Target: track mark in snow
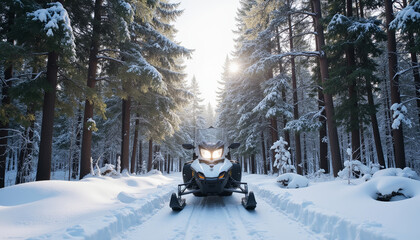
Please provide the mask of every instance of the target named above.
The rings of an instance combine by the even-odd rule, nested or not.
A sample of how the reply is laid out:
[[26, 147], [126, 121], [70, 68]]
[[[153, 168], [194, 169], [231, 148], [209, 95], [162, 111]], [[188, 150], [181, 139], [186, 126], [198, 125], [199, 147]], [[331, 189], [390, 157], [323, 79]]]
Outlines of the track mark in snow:
[[212, 196], [208, 197], [195, 197], [191, 195], [186, 196], [187, 206], [180, 212], [173, 212], [167, 205], [148, 220], [137, 226], [132, 228], [121, 235], [119, 239], [131, 239], [136, 240], [140, 238], [155, 239], [168, 239], [173, 240], [194, 239], [262, 239], [266, 240], [279, 238], [303, 240], [312, 239], [324, 239], [322, 236], [308, 230], [308, 228], [272, 208], [269, 204], [257, 198], [258, 205], [255, 211], [247, 211], [241, 204], [242, 195], [234, 194], [233, 196], [227, 197]]

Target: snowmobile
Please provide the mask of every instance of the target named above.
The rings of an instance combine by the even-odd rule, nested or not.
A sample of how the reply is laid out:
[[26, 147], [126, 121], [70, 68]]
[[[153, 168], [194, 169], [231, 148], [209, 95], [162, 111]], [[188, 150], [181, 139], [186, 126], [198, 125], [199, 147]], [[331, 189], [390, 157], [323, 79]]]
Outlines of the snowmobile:
[[223, 129], [211, 127], [207, 129], [198, 129], [196, 135], [197, 147], [192, 144], [182, 144], [183, 149], [194, 150], [192, 160], [184, 164], [182, 169], [183, 183], [178, 185], [178, 194], [172, 193], [170, 201], [170, 207], [175, 211], [180, 211], [185, 207], [186, 203], [184, 198], [180, 197], [189, 194], [199, 197], [204, 197], [212, 195], [226, 196], [230, 196], [234, 193], [241, 193], [246, 195], [242, 199], [242, 205], [248, 210], [253, 210], [256, 206], [256, 201], [253, 191], [248, 191], [248, 187], [247, 183], [241, 182], [241, 166], [238, 161], [232, 160], [230, 150], [240, 147], [240, 143], [233, 143], [227, 146], [224, 134]]

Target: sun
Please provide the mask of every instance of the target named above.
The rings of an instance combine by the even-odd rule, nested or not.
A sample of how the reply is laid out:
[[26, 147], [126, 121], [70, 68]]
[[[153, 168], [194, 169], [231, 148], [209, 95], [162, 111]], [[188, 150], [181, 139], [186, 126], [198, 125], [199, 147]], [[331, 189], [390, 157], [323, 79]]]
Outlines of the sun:
[[229, 72], [232, 73], [237, 73], [239, 70], [240, 69], [238, 64], [234, 62], [233, 62], [229, 64]]

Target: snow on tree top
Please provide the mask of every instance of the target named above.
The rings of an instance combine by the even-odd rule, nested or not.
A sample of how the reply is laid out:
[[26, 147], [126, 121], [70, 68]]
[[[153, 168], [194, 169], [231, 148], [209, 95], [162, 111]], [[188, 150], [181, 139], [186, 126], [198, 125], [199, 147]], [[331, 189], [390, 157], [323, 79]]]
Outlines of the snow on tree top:
[[40, 23], [45, 23], [44, 28], [46, 32], [47, 37], [54, 37], [54, 33], [61, 27], [64, 33], [64, 37], [61, 39], [61, 43], [65, 46], [69, 47], [74, 54], [75, 44], [75, 38], [73, 34], [73, 28], [72, 30], [70, 19], [67, 12], [64, 8], [62, 4], [58, 2], [54, 3], [47, 3], [51, 7], [44, 9], [39, 9], [31, 13], [26, 14], [30, 17], [33, 17], [32, 20], [42, 22]]
[[392, 28], [396, 28], [404, 30], [411, 24], [418, 24], [418, 21], [420, 21], [420, 2], [419, 0], [415, 0], [410, 2], [410, 4], [400, 11], [399, 11], [394, 20], [390, 23], [390, 27]]

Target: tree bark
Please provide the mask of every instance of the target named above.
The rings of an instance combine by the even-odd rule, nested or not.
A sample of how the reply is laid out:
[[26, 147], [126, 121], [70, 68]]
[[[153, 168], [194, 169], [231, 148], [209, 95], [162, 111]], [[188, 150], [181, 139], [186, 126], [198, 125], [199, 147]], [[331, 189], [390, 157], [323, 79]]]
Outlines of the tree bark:
[[149, 140], [149, 144], [148, 159], [147, 168], [147, 172], [151, 171], [152, 167], [153, 157], [153, 141], [151, 137]]
[[[291, 56], [291, 73], [293, 97], [293, 112], [294, 120], [298, 120], [299, 118], [298, 98], [297, 89], [297, 85], [295, 65], [295, 60], [294, 56]], [[298, 174], [302, 175], [303, 171], [302, 170], [302, 161], [301, 152], [302, 154], [301, 146], [300, 135], [299, 131], [295, 131], [295, 150], [296, 164], [297, 174]], [[291, 14], [288, 14], [288, 24], [289, 40], [290, 52], [294, 51], [293, 34], [292, 23]], [[290, 8], [290, 2], [291, 1], [287, 0], [287, 3]]]
[[130, 127], [130, 110], [131, 100], [129, 96], [127, 99], [123, 99], [122, 102], [122, 134], [121, 139], [122, 137], [121, 152], [121, 171], [125, 171], [124, 170], [128, 171], [129, 169], [129, 147]]
[[[335, 177], [342, 168], [342, 164], [341, 160], [337, 129], [335, 120], [334, 119], [334, 110], [333, 99], [331, 95], [323, 90], [324, 95], [325, 107], [327, 119], [328, 133], [331, 153], [332, 161], [333, 173]], [[323, 49], [325, 45], [325, 41], [322, 23], [321, 24], [322, 19], [321, 8], [320, 0], [311, 0], [313, 5], [314, 11], [316, 15], [314, 22], [317, 30], [316, 41], [319, 48], [320, 52], [319, 60], [322, 83], [325, 84], [329, 77], [328, 68], [327, 56]]]
[[[284, 138], [287, 143], [288, 147], [290, 147], [290, 135], [288, 131], [284, 129], [286, 127], [287, 123], [287, 119], [285, 115], [283, 115], [283, 125]], [[279, 34], [278, 28], [276, 28], [276, 33], [277, 53], [281, 55], [281, 50]], [[286, 93], [286, 89], [284, 86], [282, 89], [282, 99], [284, 104], [288, 103], [287, 102]], [[273, 124], [271, 125], [276, 127], [277, 133], [275, 139], [277, 139], [271, 143], [273, 143], [278, 140], [278, 138], [277, 119], [273, 119], [271, 120], [275, 120], [275, 124], [271, 123]], [[279, 65], [279, 71], [281, 75], [284, 72], [283, 67], [281, 60], [280, 59], [278, 63]], [[274, 166], [275, 158], [275, 154], [274, 150], [275, 149], [271, 150], [272, 162], [271, 161], [272, 166]], [[278, 172], [278, 169], [273, 168], [273, 172]], [[274, 139], [273, 135], [271, 139]]]
[[[357, 92], [356, 79], [350, 79], [350, 85], [348, 89], [349, 98], [348, 101], [350, 101], [352, 105], [350, 112], [350, 125], [351, 137], [352, 155], [352, 159], [356, 160], [360, 160], [360, 143], [359, 122], [358, 109]], [[346, 48], [347, 74], [347, 76], [350, 76], [356, 63], [355, 60], [354, 46], [350, 45]], [[353, 17], [353, 13], [352, 0], [346, 0], [346, 4], [347, 12], [346, 16], [350, 18]]]
[[[389, 77], [391, 93], [391, 104], [401, 104], [399, 85], [398, 67], [396, 43], [395, 30], [389, 28], [390, 22], [394, 19], [392, 1], [390, 0], [385, 0], [385, 13], [386, 17], [387, 37], [388, 61], [389, 61], [388, 65]], [[401, 124], [398, 129], [392, 129], [393, 135], [394, 145], [395, 153], [394, 151], [395, 163], [396, 168], [402, 168], [406, 167], [404, 143], [403, 128]]]
[[75, 143], [77, 151], [75, 151], [72, 162], [72, 177], [73, 179], [77, 179], [77, 176], [79, 172], [79, 166], [80, 162], [79, 158], [80, 154], [81, 138], [82, 128], [81, 129], [82, 123], [82, 113], [81, 106], [79, 105], [77, 121], [76, 134], [76, 139]]
[[[415, 50], [414, 51], [415, 44], [414, 37], [412, 31], [408, 31], [407, 35], [408, 41], [408, 46], [410, 54], [411, 60], [411, 64], [413, 71], [413, 75], [416, 93], [416, 99], [418, 115], [418, 121], [420, 124], [420, 77], [418, 61], [417, 54]], [[405, 8], [407, 5], [407, 1], [403, 0], [403, 7]]]
[[[323, 107], [323, 110], [320, 115], [319, 118], [320, 123], [321, 121], [321, 126], [319, 130], [319, 167], [325, 171], [325, 173], [329, 173], [330, 171], [330, 167], [328, 160], [328, 143], [323, 140], [327, 138], [327, 126], [325, 106], [325, 102], [322, 85], [322, 79], [320, 73], [320, 66], [318, 61], [317, 65], [318, 69], [317, 74], [317, 81], [319, 86], [317, 91], [318, 95], [318, 108], [320, 111]], [[316, 50], [318, 51], [320, 50], [317, 40], [316, 43]], [[317, 27], [314, 23], [314, 32], [318, 31], [317, 30]], [[311, 6], [313, 13], [314, 11], [314, 7], [312, 3]]]
[[366, 83], [366, 89], [368, 96], [368, 103], [372, 111], [370, 114], [372, 129], [374, 140], [377, 155], [378, 161], [378, 162], [382, 167], [386, 167], [385, 163], [383, 151], [381, 141], [379, 129], [376, 114], [374, 110], [375, 109], [373, 96], [371, 84], [369, 80], [367, 80]]
[[[101, 20], [101, 12], [103, 0], [96, 0], [94, 10], [94, 17], [92, 25], [92, 40], [90, 50], [88, 70], [87, 87], [93, 89], [95, 88], [96, 80], [97, 68], [98, 60], [97, 56], [99, 48], [100, 42]], [[81, 153], [80, 176], [80, 180], [86, 175], [90, 173], [90, 169], [92, 137], [92, 130], [89, 130], [87, 124], [88, 119], [93, 119], [93, 111], [94, 107], [92, 99], [88, 97], [85, 102], [85, 108], [83, 122], [83, 129], [82, 142]]]
[[251, 160], [250, 158], [251, 162], [250, 160], [251, 168], [251, 174], [256, 174], [256, 167], [255, 158], [255, 154], [251, 154]]
[[265, 132], [261, 131], [261, 145], [262, 149], [263, 165], [263, 173], [265, 174], [269, 173], [267, 171], [267, 166], [266, 151], [265, 144], [264, 133]]
[[138, 159], [137, 172], [139, 175], [142, 171], [143, 165], [143, 159], [142, 157], [143, 153], [142, 142], [140, 139], [139, 144]]
[[51, 169], [52, 147], [53, 130], [54, 122], [54, 116], [56, 93], [58, 67], [57, 63], [58, 59], [57, 53], [53, 51], [53, 52], [48, 53], [47, 74], [47, 80], [49, 89], [45, 90], [44, 96], [43, 111], [42, 123], [41, 132], [41, 137], [39, 149], [39, 154], [36, 181], [45, 180], [50, 180]]
[[134, 136], [132, 152], [131, 163], [131, 173], [135, 173], [136, 171], [135, 164], [136, 166], [136, 160], [137, 150], [138, 140], [139, 122], [139, 114], [136, 114], [135, 126], [134, 131]]
[[327, 137], [327, 128], [325, 112], [324, 97], [321, 88], [318, 88], [318, 109], [320, 109], [324, 108], [320, 116], [319, 117], [319, 121], [321, 122], [321, 126], [319, 130], [319, 153], [320, 169], [324, 169], [325, 173], [329, 173], [328, 152], [328, 143], [323, 140]]
[[168, 175], [170, 172], [170, 166], [171, 166], [170, 162], [170, 158], [171, 158], [169, 154], [167, 154], [167, 167], [166, 171]]

